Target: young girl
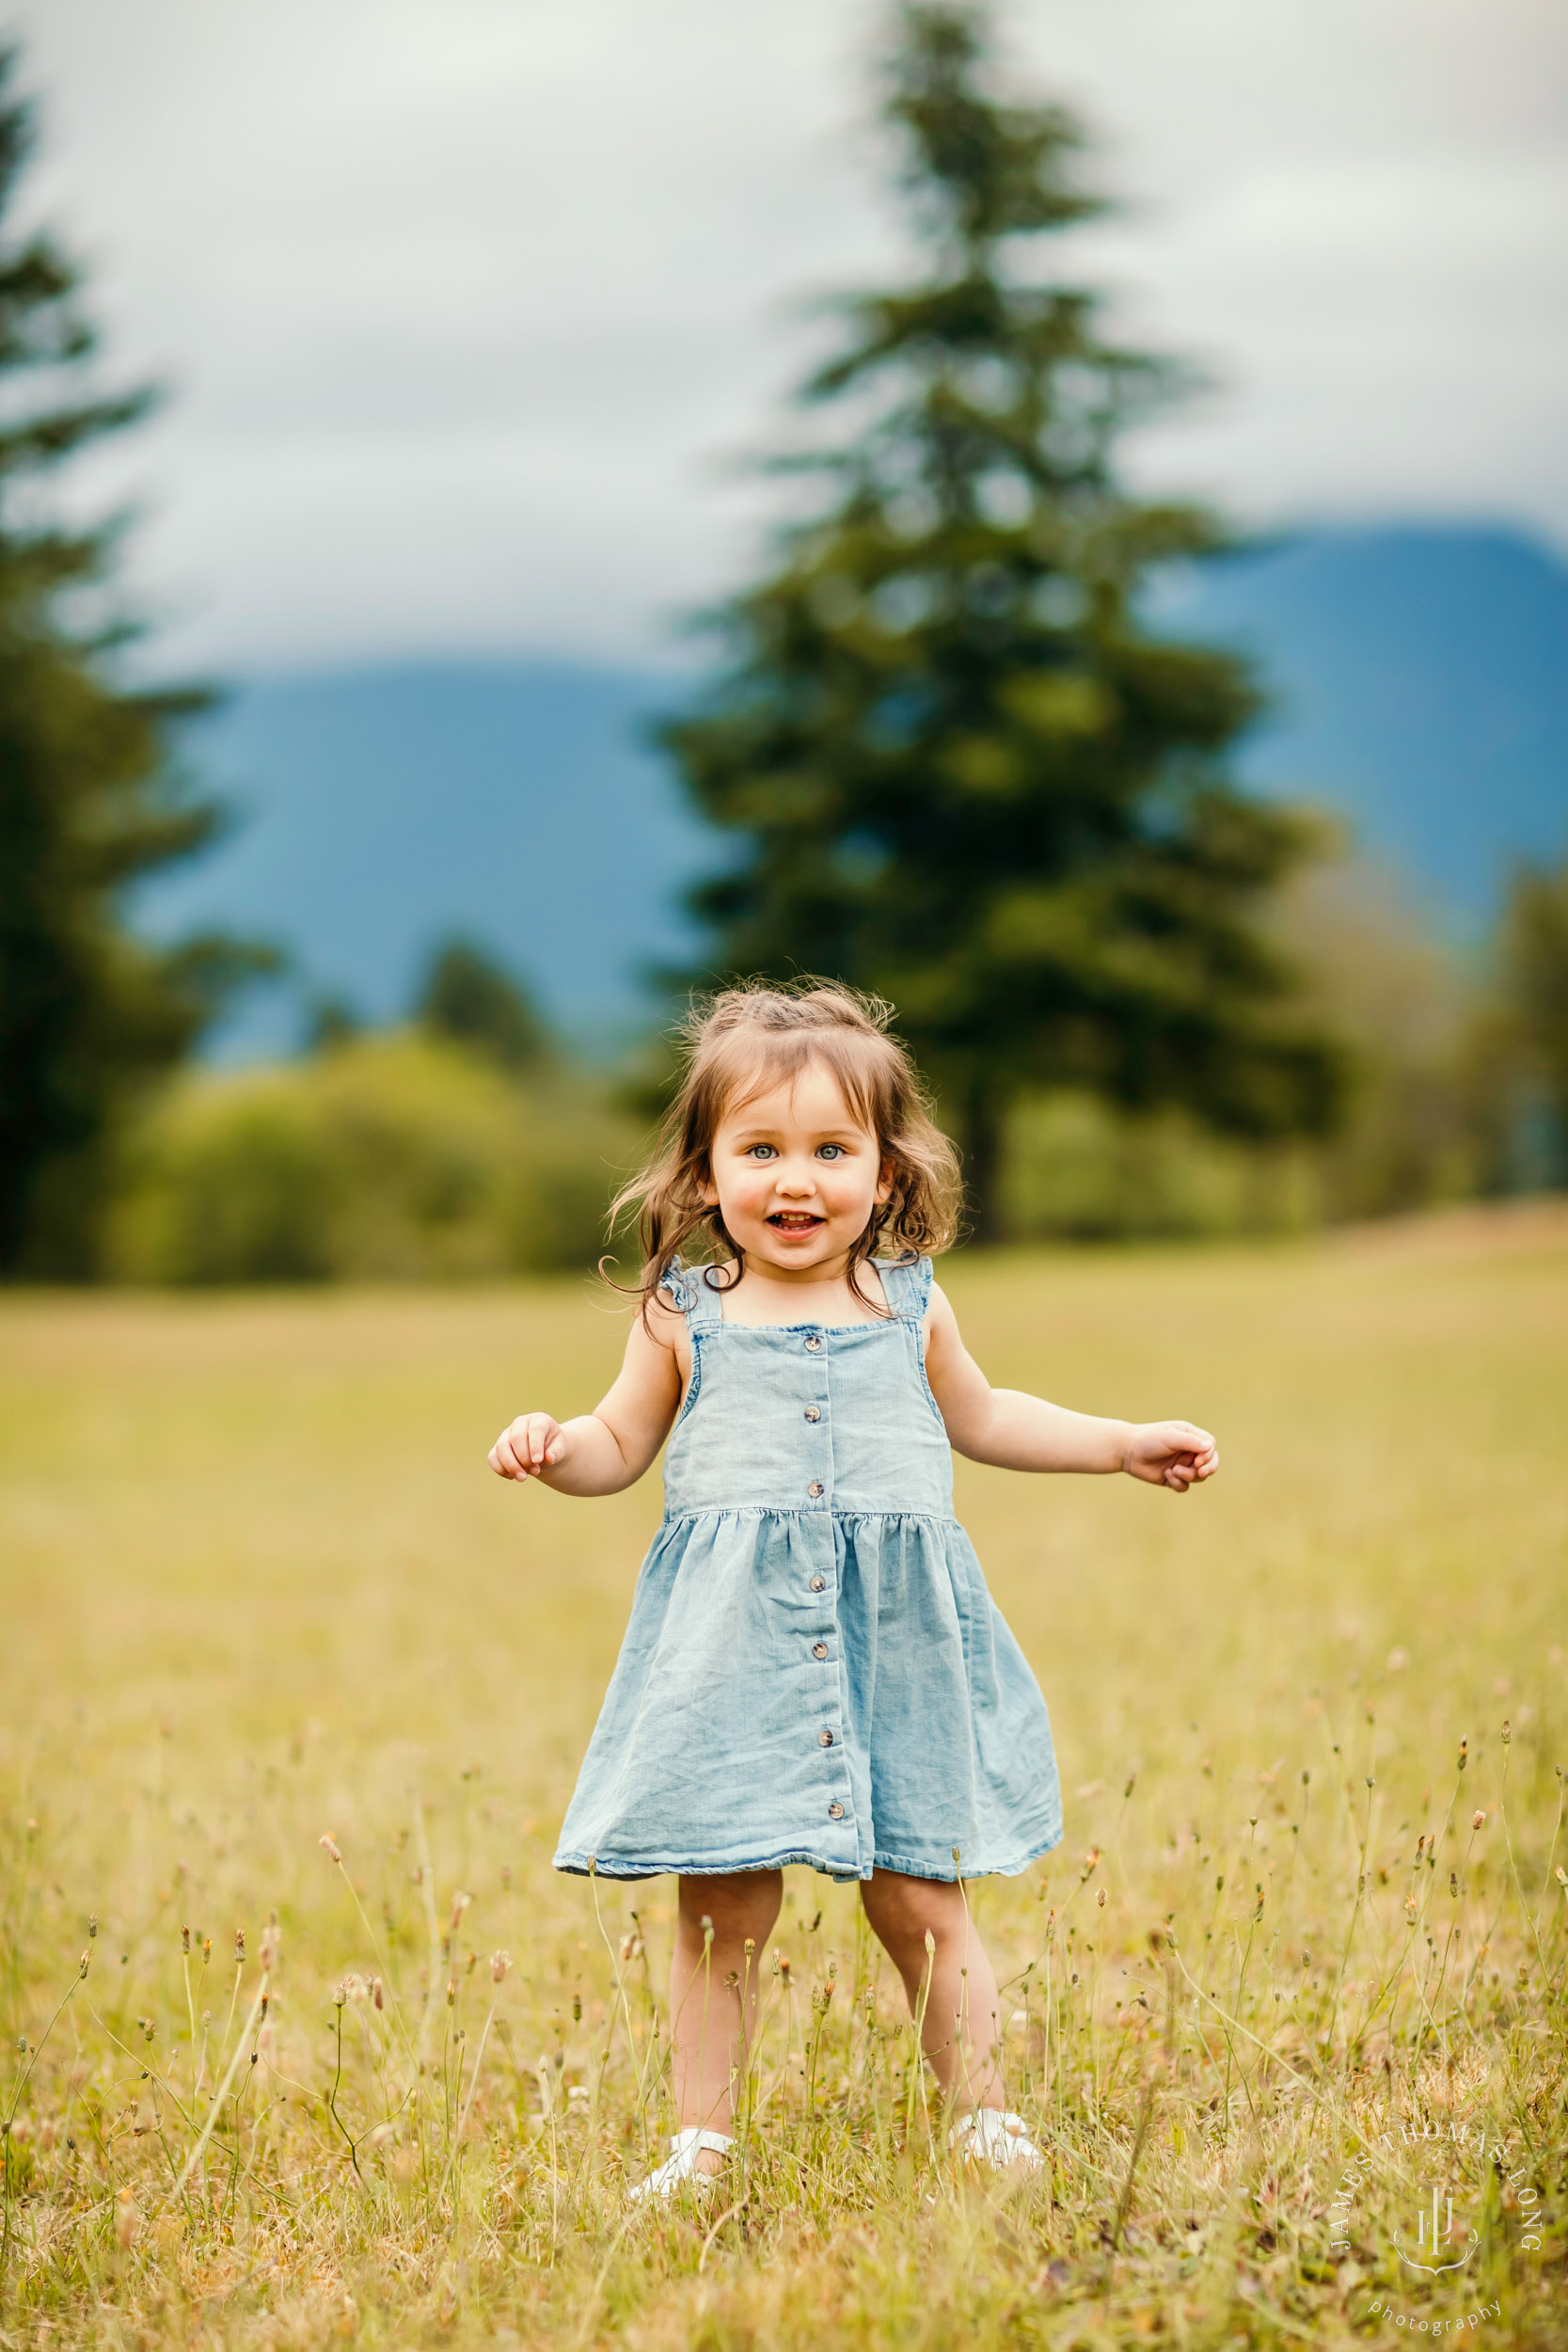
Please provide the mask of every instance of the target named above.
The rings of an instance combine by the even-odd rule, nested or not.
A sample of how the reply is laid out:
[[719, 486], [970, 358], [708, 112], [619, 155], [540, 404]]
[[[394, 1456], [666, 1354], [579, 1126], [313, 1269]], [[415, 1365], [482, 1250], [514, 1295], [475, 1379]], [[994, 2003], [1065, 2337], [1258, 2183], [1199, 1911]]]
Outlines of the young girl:
[[[783, 1866], [797, 1863], [859, 1884], [868, 1918], [917, 2010], [924, 1989], [925, 2051], [957, 2116], [955, 2142], [978, 2162], [1035, 2168], [1042, 2159], [1003, 2093], [997, 1980], [971, 1921], [959, 1879], [1021, 1872], [1062, 1837], [1058, 1783], [1046, 1705], [952, 1512], [951, 1446], [974, 1461], [1023, 1470], [1119, 1471], [1181, 1493], [1216, 1469], [1214, 1440], [1185, 1421], [1131, 1426], [990, 1387], [966, 1351], [930, 1261], [953, 1240], [958, 1168], [881, 1008], [832, 984], [725, 991], [692, 1025], [686, 1074], [651, 1163], [616, 1205], [639, 1205], [648, 1261], [620, 1375], [594, 1413], [562, 1423], [542, 1410], [515, 1419], [488, 1456], [499, 1475], [587, 1497], [619, 1491], [643, 1475], [667, 1437], [665, 1518], [642, 1565], [621, 1655], [562, 1829], [556, 1867], [611, 1879], [679, 1874], [671, 2002], [676, 2131], [670, 2156], [636, 2193], [661, 2196], [716, 2170], [730, 2149], [734, 2087], [754, 2025], [763, 1950], [780, 1911]], [[706, 1263], [682, 1260], [697, 1237]]]

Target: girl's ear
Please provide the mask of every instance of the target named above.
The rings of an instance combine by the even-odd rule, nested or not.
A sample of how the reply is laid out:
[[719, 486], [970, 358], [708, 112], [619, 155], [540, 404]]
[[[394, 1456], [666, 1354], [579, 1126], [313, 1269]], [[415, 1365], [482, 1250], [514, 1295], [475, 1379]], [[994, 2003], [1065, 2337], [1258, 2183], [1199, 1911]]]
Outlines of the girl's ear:
[[693, 1172], [697, 1192], [705, 1206], [710, 1209], [717, 1207], [719, 1202], [719, 1195], [717, 1187], [713, 1181], [710, 1161], [705, 1159]]
[[894, 1164], [890, 1159], [884, 1157], [881, 1164], [880, 1180], [874, 1197], [878, 1206], [885, 1205], [892, 1196], [895, 1183], [895, 1173]]

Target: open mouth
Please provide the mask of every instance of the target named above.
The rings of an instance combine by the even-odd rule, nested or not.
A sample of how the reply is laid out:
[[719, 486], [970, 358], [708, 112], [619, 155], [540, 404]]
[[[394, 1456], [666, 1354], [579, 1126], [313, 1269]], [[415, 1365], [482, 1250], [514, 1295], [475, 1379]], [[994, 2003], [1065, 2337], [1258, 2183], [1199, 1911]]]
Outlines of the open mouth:
[[825, 1219], [816, 1214], [805, 1212], [778, 1211], [770, 1214], [766, 1220], [774, 1230], [784, 1233], [800, 1234], [815, 1231], [824, 1223]]

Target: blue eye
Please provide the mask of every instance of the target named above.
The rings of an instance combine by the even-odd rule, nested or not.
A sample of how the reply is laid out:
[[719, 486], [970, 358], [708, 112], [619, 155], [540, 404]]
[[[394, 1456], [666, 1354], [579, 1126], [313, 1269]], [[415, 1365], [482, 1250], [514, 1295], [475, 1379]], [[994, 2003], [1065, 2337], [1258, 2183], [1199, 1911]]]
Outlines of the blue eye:
[[777, 1157], [776, 1148], [769, 1144], [764, 1143], [759, 1143], [749, 1148], [748, 1156], [760, 1157]]
[[824, 1158], [836, 1158], [844, 1155], [844, 1147], [834, 1143], [829, 1143], [819, 1148], [817, 1156]]

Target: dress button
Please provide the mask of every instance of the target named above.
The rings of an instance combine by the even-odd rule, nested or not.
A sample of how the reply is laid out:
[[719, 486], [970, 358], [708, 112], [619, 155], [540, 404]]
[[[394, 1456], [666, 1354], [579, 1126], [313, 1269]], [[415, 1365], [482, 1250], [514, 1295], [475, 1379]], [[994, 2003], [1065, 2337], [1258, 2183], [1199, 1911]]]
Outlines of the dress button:
[[816, 1334], [811, 1334], [806, 1337], [804, 1343], [806, 1349], [811, 1352], [819, 1352], [823, 1343], [821, 1338]]
[[814, 1592], [820, 1592], [824, 1590], [826, 1580], [820, 1575], [816, 1575], [811, 1578], [809, 1584], [809, 1589]]
[[830, 1804], [828, 1809], [829, 1817], [836, 1820], [844, 1817], [844, 1805], [836, 1800]]
[[813, 1655], [819, 1660], [826, 1659], [829, 1654], [827, 1643], [818, 1642], [814, 1645]]
[[816, 1423], [820, 1422], [821, 1416], [820, 1409], [814, 1406], [804, 1408], [804, 1418], [808, 1423]]
[[818, 1499], [824, 1494], [824, 1487], [821, 1481], [814, 1481], [809, 1484], [807, 1490], [809, 1496], [814, 1499]]
[[819, 1733], [819, 1745], [825, 1748], [833, 1745], [834, 1736], [831, 1729], [825, 1728]]

